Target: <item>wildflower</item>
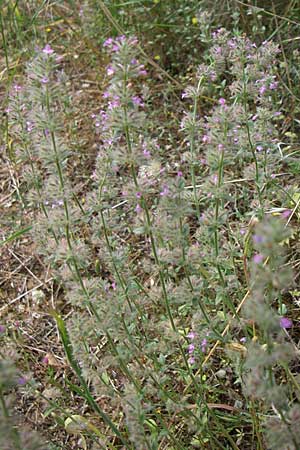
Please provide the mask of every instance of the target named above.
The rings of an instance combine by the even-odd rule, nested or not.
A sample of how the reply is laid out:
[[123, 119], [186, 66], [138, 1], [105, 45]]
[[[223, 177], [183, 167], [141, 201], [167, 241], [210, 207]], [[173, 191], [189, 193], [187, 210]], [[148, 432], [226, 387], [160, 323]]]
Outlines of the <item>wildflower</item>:
[[259, 264], [264, 260], [264, 256], [262, 254], [258, 253], [259, 254], [255, 254], [253, 257], [253, 261], [255, 264]]
[[281, 328], [286, 329], [291, 328], [293, 325], [292, 321], [288, 318], [284, 317], [281, 317], [279, 323]]
[[264, 236], [259, 235], [255, 234], [254, 236], [253, 234], [253, 241], [257, 244], [263, 243], [265, 239]]
[[288, 209], [284, 211], [283, 210], [282, 214], [281, 214], [283, 218], [288, 218], [291, 214], [291, 210]]
[[137, 192], [136, 194], [136, 198], [140, 199], [142, 197], [142, 193], [141, 192]]
[[201, 350], [204, 354], [206, 351], [208, 342], [206, 338], [205, 338], [201, 341], [200, 348], [201, 346]]
[[20, 385], [25, 385], [27, 381], [25, 377], [20, 377], [19, 379], [18, 377], [17, 383]]
[[54, 51], [49, 44], [46, 44], [46, 45], [42, 51], [44, 53], [48, 55], [53, 54], [54, 52]]
[[4, 333], [6, 328], [4, 327], [6, 326], [0, 325], [0, 333]]
[[140, 76], [146, 76], [147, 75], [147, 71], [144, 69], [140, 69], [138, 73]]
[[177, 177], [180, 178], [183, 176], [183, 172], [179, 170], [177, 173]]
[[188, 360], [188, 362], [191, 366], [192, 365], [195, 363], [195, 358], [194, 357], [190, 357]]
[[103, 42], [103, 47], [108, 47], [112, 45], [113, 41], [114, 40], [110, 37], [111, 38], [106, 39], [104, 43]]
[[46, 84], [49, 82], [49, 78], [45, 76], [41, 79], [41, 83]]
[[140, 204], [137, 204], [135, 210], [137, 214], [138, 214], [142, 212], [142, 208], [141, 208]]
[[111, 65], [110, 64], [107, 68], [106, 72], [108, 76], [110, 76], [114, 74], [115, 72]]
[[26, 129], [29, 133], [30, 132], [33, 130], [34, 126], [32, 122], [30, 121], [26, 121]]
[[219, 100], [219, 104], [222, 106], [225, 106], [226, 104], [226, 100], [224, 98], [220, 98]]
[[263, 95], [266, 91], [267, 89], [265, 85], [262, 85], [259, 90], [260, 95]]
[[194, 331], [190, 331], [187, 335], [188, 338], [192, 340], [194, 340], [196, 336], [196, 333]]
[[133, 96], [132, 99], [133, 104], [135, 104], [135, 105], [143, 107], [144, 105], [144, 104], [142, 100], [139, 96]]
[[191, 354], [193, 353], [195, 349], [195, 345], [191, 343], [190, 345], [189, 343], [188, 349], [188, 353]]
[[163, 189], [160, 193], [160, 196], [167, 196], [169, 193], [169, 188], [166, 186], [165, 185]]

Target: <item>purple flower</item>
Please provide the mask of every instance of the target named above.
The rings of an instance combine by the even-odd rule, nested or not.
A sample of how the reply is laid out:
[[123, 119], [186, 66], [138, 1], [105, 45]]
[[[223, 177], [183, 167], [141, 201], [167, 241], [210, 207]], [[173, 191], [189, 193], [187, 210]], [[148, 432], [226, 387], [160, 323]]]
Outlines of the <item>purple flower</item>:
[[0, 326], [0, 333], [4, 333], [6, 329], [5, 326], [1, 325]]
[[195, 345], [193, 344], [189, 344], [188, 349], [188, 353], [191, 354], [193, 353], [195, 349]]
[[195, 363], [195, 358], [194, 357], [190, 357], [188, 360], [188, 362], [191, 366], [192, 365]]
[[166, 186], [165, 185], [163, 189], [160, 193], [160, 196], [167, 196], [169, 193], [169, 188]]
[[45, 76], [41, 79], [41, 83], [46, 84], [49, 82], [49, 78]]
[[196, 335], [197, 334], [193, 331], [190, 331], [187, 335], [188, 338], [192, 340], [195, 339]]
[[144, 156], [147, 158], [149, 158], [151, 155], [150, 151], [145, 148], [143, 151]]
[[223, 98], [221, 98], [219, 99], [219, 103], [221, 106], [225, 106], [226, 102], [227, 101]]
[[142, 212], [142, 208], [141, 208], [140, 204], [137, 204], [136, 208], [135, 209], [136, 213], [138, 213], [138, 214]]
[[177, 173], [177, 177], [180, 178], [183, 176], [183, 172], [179, 170]]
[[120, 101], [118, 96], [114, 96], [114, 99], [113, 100], [108, 102], [108, 109], [111, 110], [120, 106]]
[[144, 69], [140, 69], [138, 73], [140, 76], [146, 76], [147, 75], [147, 71]]
[[26, 121], [26, 129], [29, 133], [30, 132], [33, 130], [34, 126], [32, 122], [30, 121]]
[[258, 253], [257, 255], [256, 253], [253, 257], [253, 261], [255, 264], [259, 264], [262, 263], [263, 259], [264, 261], [264, 256], [262, 254]]
[[54, 51], [49, 44], [46, 44], [46, 45], [42, 51], [44, 53], [48, 55], [53, 54], [54, 52]]
[[285, 328], [292, 328], [293, 324], [293, 322], [287, 317], [281, 317], [279, 321], [279, 326], [280, 324], [281, 328], [287, 329]]
[[107, 75], [110, 76], [114, 74], [115, 72], [112, 66], [110, 65], [109, 65], [106, 70]]
[[144, 105], [143, 101], [142, 100], [139, 96], [133, 96], [132, 99], [132, 101], [135, 105], [143, 107]]
[[113, 44], [113, 40], [112, 38], [108, 38], [108, 40], [107, 38], [103, 44], [103, 47], [106, 47], [111, 46], [112, 42]]
[[281, 328], [286, 329], [291, 328], [293, 325], [292, 321], [288, 318], [284, 317], [281, 317], [279, 323]]
[[20, 92], [22, 89], [22, 87], [20, 85], [16, 84], [14, 85], [14, 89], [16, 92]]
[[263, 236], [255, 234], [254, 236], [253, 234], [253, 241], [257, 244], [263, 243], [265, 239]]
[[136, 198], [141, 198], [142, 197], [142, 193], [141, 192], [137, 192], [136, 194]]
[[291, 210], [288, 209], [284, 211], [283, 210], [282, 214], [281, 214], [283, 218], [288, 218], [291, 214]]
[[262, 85], [259, 90], [260, 95], [263, 95], [266, 91], [267, 89], [265, 85]]
[[20, 385], [25, 385], [27, 381], [25, 377], [20, 377], [19, 379], [18, 377], [17, 383]]
[[208, 342], [206, 338], [204, 338], [201, 342], [200, 347], [201, 345], [201, 350], [204, 354], [206, 351]]

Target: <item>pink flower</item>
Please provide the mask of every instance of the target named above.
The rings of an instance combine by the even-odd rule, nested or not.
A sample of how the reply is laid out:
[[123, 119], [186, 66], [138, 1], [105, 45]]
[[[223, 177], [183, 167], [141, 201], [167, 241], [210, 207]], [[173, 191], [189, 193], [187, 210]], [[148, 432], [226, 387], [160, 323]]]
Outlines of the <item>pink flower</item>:
[[189, 354], [192, 354], [193, 353], [195, 349], [195, 345], [193, 344], [189, 344], [188, 349]]
[[206, 351], [208, 342], [206, 338], [204, 338], [201, 343], [201, 350], [204, 354]]
[[42, 51], [44, 53], [48, 55], [53, 54], [54, 52], [54, 51], [49, 44], [46, 44], [46, 45]]
[[219, 103], [221, 106], [225, 106], [226, 102], [227, 101], [223, 98], [221, 98], [219, 99]]
[[132, 99], [133, 104], [135, 104], [135, 105], [143, 107], [144, 105], [144, 104], [142, 100], [139, 96], [133, 96]]
[[259, 90], [260, 95], [263, 95], [266, 91], [267, 89], [265, 85], [262, 85]]
[[292, 321], [288, 318], [284, 317], [281, 317], [279, 323], [280, 323], [280, 327], [284, 329], [291, 328], [293, 325]]
[[169, 193], [169, 188], [166, 186], [165, 185], [163, 189], [160, 193], [160, 196], [167, 196]]
[[288, 218], [291, 214], [291, 210], [288, 209], [284, 211], [283, 210], [282, 214], [281, 214], [283, 218]]
[[103, 47], [107, 47], [111, 45], [113, 43], [113, 39], [112, 38], [108, 38], [108, 40], [107, 38], [103, 44]]
[[106, 70], [107, 75], [110, 76], [114, 74], [115, 72], [111, 65], [109, 65]]
[[21, 385], [25, 385], [27, 381], [25, 377], [20, 377], [17, 381], [18, 384]]
[[138, 214], [142, 212], [142, 209], [140, 205], [138, 203], [135, 209], [136, 213], [138, 213]]
[[192, 340], [195, 339], [196, 335], [197, 334], [193, 331], [190, 331], [187, 335], [188, 338]]
[[255, 254], [253, 257], [253, 261], [255, 264], [259, 264], [262, 263], [263, 259], [264, 261], [264, 257], [263, 255], [258, 253], [259, 254]]

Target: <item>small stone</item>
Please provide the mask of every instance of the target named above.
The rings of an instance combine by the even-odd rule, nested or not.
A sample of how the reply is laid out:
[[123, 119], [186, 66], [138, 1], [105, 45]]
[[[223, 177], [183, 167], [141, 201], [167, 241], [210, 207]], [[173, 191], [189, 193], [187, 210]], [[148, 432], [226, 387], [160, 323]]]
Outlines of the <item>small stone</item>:
[[227, 372], [226, 374], [226, 370], [222, 369], [221, 369], [217, 371], [215, 375], [218, 377], [216, 378], [222, 379], [226, 378]]

